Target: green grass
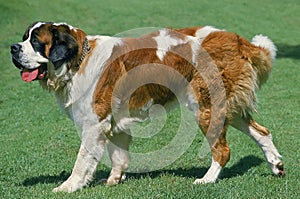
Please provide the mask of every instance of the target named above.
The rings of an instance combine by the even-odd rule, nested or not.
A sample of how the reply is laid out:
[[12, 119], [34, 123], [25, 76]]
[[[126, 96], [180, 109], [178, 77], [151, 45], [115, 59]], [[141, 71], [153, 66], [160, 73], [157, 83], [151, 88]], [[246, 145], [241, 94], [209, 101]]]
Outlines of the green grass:
[[[300, 72], [299, 68], [300, 62], [300, 4], [298, 0], [283, 1], [279, 0], [246, 0], [236, 1], [232, 0], [214, 1], [207, 0], [165, 1], [106, 1], [102, 0], [80, 1], [70, 1], [0, 0], [0, 55], [1, 59], [0, 88], [0, 198], [168, 198], [300, 198], [300, 157], [299, 153], [300, 135], [299, 121], [300, 115]], [[14, 68], [10, 60], [9, 45], [20, 40], [25, 29], [31, 23], [38, 20], [49, 21], [65, 21], [84, 30], [90, 34], [103, 34], [112, 35], [135, 28], [146, 27], [182, 27], [208, 24], [237, 33], [249, 39], [259, 32], [270, 36], [279, 48], [279, 54], [269, 81], [259, 93], [259, 113], [253, 116], [271, 130], [276, 144], [283, 157], [287, 173], [286, 178], [278, 178], [272, 175], [259, 148], [249, 138], [233, 129], [229, 128], [228, 141], [232, 151], [231, 159], [221, 175], [218, 183], [197, 186], [191, 185], [195, 178], [200, 177], [205, 173], [210, 163], [210, 157], [206, 156], [202, 161], [198, 160], [199, 144], [204, 139], [200, 133], [185, 154], [169, 166], [158, 171], [142, 174], [128, 174], [128, 179], [120, 185], [108, 188], [98, 183], [100, 179], [107, 176], [111, 169], [100, 163], [95, 179], [88, 188], [72, 194], [58, 193], [54, 194], [50, 191], [68, 177], [74, 164], [80, 141], [74, 126], [60, 111], [53, 95], [42, 90], [37, 82], [28, 84], [21, 81], [18, 70]], [[145, 142], [133, 140], [132, 150], [147, 151], [164, 145], [164, 141], [168, 141], [173, 137], [161, 134]], [[176, 118], [180, 112], [174, 111], [169, 115], [170, 121], [162, 133], [176, 129]]]

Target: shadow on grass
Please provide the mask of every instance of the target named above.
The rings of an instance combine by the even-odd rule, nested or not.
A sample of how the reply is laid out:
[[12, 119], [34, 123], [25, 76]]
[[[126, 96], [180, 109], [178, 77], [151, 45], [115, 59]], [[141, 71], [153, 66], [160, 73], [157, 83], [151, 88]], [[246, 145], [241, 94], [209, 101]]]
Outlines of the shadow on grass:
[[236, 176], [240, 176], [244, 174], [253, 167], [254, 167], [258, 166], [264, 162], [264, 159], [262, 159], [253, 155], [249, 155], [239, 160], [239, 162], [238, 162], [229, 168], [224, 168], [222, 173], [219, 179], [232, 178]]
[[[136, 173], [138, 174], [131, 173], [127, 174], [127, 177], [136, 179], [143, 178], [147, 176], [152, 177], [150, 178], [155, 178], [162, 174], [167, 174], [165, 173], [173, 174], [178, 176], [196, 178], [202, 178], [205, 174], [209, 168], [207, 167], [202, 167], [200, 168], [182, 169], [182, 168], [167, 170], [162, 169], [162, 170], [150, 172], [148, 173]], [[229, 168], [224, 168], [220, 177], [220, 179], [229, 178], [242, 175], [246, 173], [247, 171], [253, 167], [259, 166], [264, 160], [253, 155], [250, 155], [243, 158], [238, 162], [231, 167]]]
[[[138, 179], [146, 177], [155, 178], [163, 174], [171, 174], [179, 176], [186, 177], [201, 178], [207, 172], [208, 168], [204, 167], [200, 168], [183, 169], [181, 168], [168, 170], [164, 169], [158, 171], [154, 171], [146, 173], [128, 173], [127, 176], [130, 179]], [[229, 168], [224, 168], [222, 173], [219, 179], [230, 178], [245, 174], [248, 170], [261, 164], [263, 161], [262, 159], [252, 155], [250, 155], [243, 158], [233, 166]], [[43, 175], [35, 177], [25, 179], [22, 184], [24, 186], [33, 186], [37, 184], [50, 184], [54, 183], [55, 184], [65, 181], [70, 175], [70, 173], [64, 171], [58, 175]], [[91, 184], [91, 186], [96, 185], [103, 178], [107, 178], [110, 172], [107, 171], [97, 171], [94, 181]]]
[[300, 59], [300, 45], [294, 45], [280, 44], [276, 44], [277, 48], [278, 48], [277, 57], [280, 58], [285, 58]]
[[69, 177], [70, 173], [68, 173], [65, 171], [64, 171], [59, 174], [61, 175], [43, 175], [35, 177], [28, 178], [23, 181], [22, 185], [25, 186], [32, 186], [36, 184], [48, 184], [61, 182], [65, 180]]
[[[71, 174], [72, 173], [64, 171], [57, 175], [43, 175], [35, 177], [25, 179], [22, 183], [23, 186], [33, 186], [37, 184], [56, 184], [64, 182]], [[104, 176], [108, 176], [109, 174], [109, 172], [101, 171], [102, 172], [97, 172], [97, 176], [99, 175]]]

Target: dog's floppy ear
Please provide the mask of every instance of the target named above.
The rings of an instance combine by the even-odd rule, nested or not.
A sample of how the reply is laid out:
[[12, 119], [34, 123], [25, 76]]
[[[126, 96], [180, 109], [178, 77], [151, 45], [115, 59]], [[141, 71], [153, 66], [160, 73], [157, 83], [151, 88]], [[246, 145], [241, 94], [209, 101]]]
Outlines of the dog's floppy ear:
[[63, 25], [61, 26], [52, 26], [51, 31], [53, 35], [52, 44], [52, 46], [50, 50], [49, 57], [50, 61], [54, 64], [55, 68], [57, 68], [61, 66], [64, 62], [69, 60], [76, 56], [78, 51], [78, 46], [77, 42], [74, 37], [70, 34], [70, 32], [69, 28], [65, 27]]

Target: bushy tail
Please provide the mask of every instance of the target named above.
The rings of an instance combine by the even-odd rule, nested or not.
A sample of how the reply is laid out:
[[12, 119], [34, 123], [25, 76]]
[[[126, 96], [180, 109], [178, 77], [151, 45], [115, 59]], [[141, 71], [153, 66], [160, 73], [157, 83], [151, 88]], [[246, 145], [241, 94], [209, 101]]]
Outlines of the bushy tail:
[[266, 36], [259, 34], [260, 35], [255, 35], [253, 38], [251, 43], [255, 45], [256, 46], [262, 47], [263, 48], [269, 51], [272, 61], [274, 61], [276, 56], [277, 49], [274, 43]]

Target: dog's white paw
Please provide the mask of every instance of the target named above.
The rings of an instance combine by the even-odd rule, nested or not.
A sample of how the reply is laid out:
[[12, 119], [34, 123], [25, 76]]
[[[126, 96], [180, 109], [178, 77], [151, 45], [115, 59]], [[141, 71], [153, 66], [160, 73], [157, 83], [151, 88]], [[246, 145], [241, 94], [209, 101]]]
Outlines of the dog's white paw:
[[52, 192], [56, 193], [57, 192], [65, 192], [70, 193], [76, 190], [73, 190], [73, 189], [66, 186], [63, 186], [61, 185], [57, 187], [52, 190]]
[[51, 191], [55, 193], [60, 192], [66, 192], [71, 193], [71, 190], [70, 190], [65, 187], [59, 186], [55, 188]]
[[108, 186], [111, 186], [116, 185], [122, 182], [126, 179], [126, 175], [123, 173], [119, 174], [116, 174], [110, 175], [106, 182], [107, 187]]
[[286, 175], [286, 173], [282, 162], [281, 161], [275, 164], [269, 164], [272, 171], [275, 175], [280, 176], [282, 177]]
[[73, 180], [68, 180], [66, 181], [59, 186], [53, 189], [52, 192], [64, 192], [71, 193], [83, 188], [84, 187], [80, 184], [82, 183], [76, 183], [71, 181]]
[[216, 180], [211, 180], [206, 178], [199, 178], [201, 179], [197, 179], [192, 183], [195, 184], [199, 184], [214, 183], [215, 181]]

